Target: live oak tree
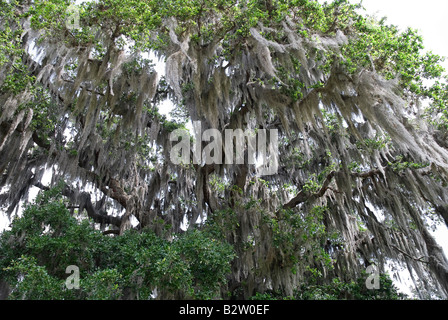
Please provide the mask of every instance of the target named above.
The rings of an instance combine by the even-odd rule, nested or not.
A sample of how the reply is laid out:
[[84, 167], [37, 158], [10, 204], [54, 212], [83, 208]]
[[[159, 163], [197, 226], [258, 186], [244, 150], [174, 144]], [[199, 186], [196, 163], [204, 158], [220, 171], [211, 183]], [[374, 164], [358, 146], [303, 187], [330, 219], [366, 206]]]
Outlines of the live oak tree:
[[[248, 298], [272, 293], [296, 297], [302, 285], [311, 279], [317, 286], [340, 292], [359, 292], [340, 288], [361, 278], [367, 266], [375, 264], [382, 273], [390, 261], [409, 270], [421, 298], [428, 289], [444, 299], [448, 294], [448, 260], [430, 232], [433, 223], [448, 223], [448, 143], [447, 78], [440, 64], [442, 57], [424, 50], [422, 39], [414, 29], [401, 30], [364, 14], [359, 6], [342, 0], [322, 4], [309, 0], [184, 1], [176, 0], [155, 1], [111, 0], [85, 1], [78, 5], [79, 28], [72, 27], [73, 10], [67, 10], [74, 1], [1, 1], [0, 6], [0, 169], [1, 203], [10, 217], [34, 187], [48, 192], [62, 180], [57, 199], [25, 210], [26, 217], [40, 224], [20, 223], [2, 238], [1, 264], [11, 286], [29, 298], [36, 297], [26, 282], [13, 281], [31, 269], [31, 279], [48, 279], [47, 286], [60, 287], [54, 280], [69, 263], [90, 270], [100, 268], [97, 274], [90, 272], [83, 285], [93, 289], [100, 279], [110, 279], [109, 285], [88, 298], [148, 298], [157, 291], [157, 298]], [[199, 121], [204, 129], [277, 129], [279, 133], [278, 173], [259, 177], [253, 164], [174, 164], [170, 157], [170, 132], [185, 127], [188, 121]], [[83, 266], [84, 248], [72, 232], [89, 237], [89, 254], [99, 256]], [[54, 242], [71, 243], [70, 239], [81, 247], [54, 252], [46, 246]], [[171, 120], [160, 113], [158, 109], [167, 98], [175, 105]], [[149, 52], [166, 62], [166, 75], [158, 75]], [[129, 254], [135, 270], [113, 265], [120, 261], [119, 254]], [[84, 213], [96, 225], [97, 231], [78, 226], [73, 219], [85, 219]], [[70, 258], [58, 256], [59, 265], [51, 265], [51, 257], [65, 252]], [[206, 252], [198, 262], [191, 259], [199, 252]], [[51, 184], [42, 183], [51, 170]], [[51, 224], [62, 219], [63, 226]], [[310, 286], [301, 295], [314, 291]], [[20, 256], [10, 253], [15, 247]]]

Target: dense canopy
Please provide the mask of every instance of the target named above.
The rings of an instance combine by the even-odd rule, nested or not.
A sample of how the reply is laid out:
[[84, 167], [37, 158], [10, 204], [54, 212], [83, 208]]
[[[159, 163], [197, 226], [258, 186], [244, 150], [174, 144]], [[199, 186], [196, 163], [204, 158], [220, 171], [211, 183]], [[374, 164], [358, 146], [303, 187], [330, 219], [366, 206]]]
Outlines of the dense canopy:
[[[448, 109], [448, 87], [440, 56], [424, 50], [422, 39], [414, 29], [403, 30], [365, 15], [360, 6], [341, 0], [321, 4], [311, 0], [192, 0], [101, 0], [78, 3], [66, 0], [0, 1], [0, 203], [10, 217], [33, 189], [50, 190], [57, 185], [59, 194], [53, 207], [47, 198], [27, 209], [24, 218], [33, 219], [43, 228], [37, 231], [24, 222], [2, 236], [0, 259], [1, 273], [24, 272], [22, 266], [45, 265], [49, 276], [60, 277], [66, 265], [50, 266], [49, 261], [62, 252], [49, 250], [31, 235], [40, 234], [57, 241], [62, 226], [95, 239], [118, 256], [88, 260], [100, 268], [112, 268], [102, 276], [120, 280], [112, 261], [131, 258], [138, 267], [134, 273], [122, 271], [127, 284], [120, 297], [137, 298], [156, 293], [158, 298], [210, 297], [246, 299], [269, 291], [291, 297], [308, 278], [323, 286], [357, 280], [372, 263], [383, 272], [390, 261], [409, 270], [421, 299], [427, 291], [445, 299], [448, 295], [448, 261], [430, 231], [434, 223], [448, 224]], [[225, 129], [278, 129], [278, 169], [275, 174], [260, 176], [254, 164], [189, 163], [175, 164], [170, 157], [170, 133], [198, 120], [202, 131], [212, 128], [224, 133]], [[77, 219], [89, 218], [100, 233], [74, 227], [66, 212]], [[160, 112], [167, 99], [175, 106], [170, 118]], [[156, 58], [162, 59], [167, 69], [163, 76], [155, 71]], [[195, 252], [202, 252], [205, 268], [193, 263]], [[12, 258], [11, 243], [20, 248], [21, 257]], [[174, 274], [169, 281], [155, 274], [171, 270]], [[191, 276], [187, 282], [175, 282], [187, 269]], [[87, 254], [82, 249], [70, 247], [72, 257]], [[62, 219], [64, 225], [55, 224], [51, 217]], [[212, 269], [215, 277], [202, 277]]]

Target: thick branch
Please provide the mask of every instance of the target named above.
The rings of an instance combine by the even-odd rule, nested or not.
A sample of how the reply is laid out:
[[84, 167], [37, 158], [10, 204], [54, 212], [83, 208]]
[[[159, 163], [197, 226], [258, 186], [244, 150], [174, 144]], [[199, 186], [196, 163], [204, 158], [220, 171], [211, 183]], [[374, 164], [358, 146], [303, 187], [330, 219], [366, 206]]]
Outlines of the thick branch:
[[329, 186], [336, 173], [337, 172], [333, 171], [328, 174], [321, 188], [317, 193], [311, 194], [303, 190], [300, 191], [294, 198], [284, 205], [283, 204], [283, 209], [291, 209], [308, 200], [315, 199], [322, 197], [329, 188]]
[[[119, 183], [116, 179], [110, 178], [106, 185], [100, 185], [99, 182], [98, 176], [94, 173], [86, 169], [80, 164], [79, 165], [80, 168], [86, 170], [87, 175], [91, 178], [90, 180], [105, 194], [118, 202], [126, 209], [127, 202], [129, 197], [125, 191], [120, 187]], [[37, 132], [34, 132], [32, 136], [34, 142], [40, 147], [47, 150], [50, 150], [50, 146], [49, 142], [42, 139], [38, 136]], [[60, 151], [54, 150], [56, 157]]]
[[373, 176], [381, 174], [381, 171], [379, 169], [375, 169], [367, 172], [360, 172], [362, 173], [356, 172], [351, 172], [352, 176], [360, 178], [366, 178], [373, 177]]
[[83, 192], [80, 196], [80, 211], [85, 209], [89, 217], [93, 219], [94, 221], [103, 225], [112, 225], [120, 227], [122, 222], [122, 218], [108, 215], [105, 211], [101, 210], [97, 210], [91, 201], [91, 197], [89, 193]]
[[49, 142], [45, 139], [40, 137], [37, 132], [38, 131], [34, 131], [32, 135], [33, 142], [37, 144], [40, 147], [44, 149], [49, 150], [51, 146]]
[[[336, 171], [333, 171], [328, 174], [321, 188], [317, 193], [311, 194], [302, 189], [296, 196], [287, 203], [283, 205], [283, 209], [291, 209], [309, 200], [313, 200], [322, 197], [329, 189], [334, 191], [330, 186], [331, 183], [336, 174]], [[377, 169], [366, 172], [359, 173], [357, 172], [351, 172], [352, 176], [360, 178], [368, 178], [377, 175], [381, 174], [381, 170]]]
[[[97, 223], [116, 226], [120, 227], [122, 218], [108, 215], [105, 211], [96, 209], [91, 200], [90, 194], [86, 192], [81, 193], [78, 199], [76, 192], [69, 187], [65, 186], [62, 191], [63, 195], [75, 202], [77, 199], [80, 203], [79, 210], [81, 212], [85, 209], [89, 217], [93, 219]], [[33, 185], [38, 188], [42, 190], [49, 190], [50, 188], [44, 185], [40, 182], [34, 182]]]
[[129, 199], [129, 195], [125, 192], [116, 179], [110, 178], [107, 186], [101, 186], [100, 188], [103, 193], [115, 200], [123, 206], [123, 208], [126, 208]]
[[118, 235], [120, 234], [120, 230], [105, 230], [107, 231], [103, 231], [103, 235], [107, 235], [112, 234]]

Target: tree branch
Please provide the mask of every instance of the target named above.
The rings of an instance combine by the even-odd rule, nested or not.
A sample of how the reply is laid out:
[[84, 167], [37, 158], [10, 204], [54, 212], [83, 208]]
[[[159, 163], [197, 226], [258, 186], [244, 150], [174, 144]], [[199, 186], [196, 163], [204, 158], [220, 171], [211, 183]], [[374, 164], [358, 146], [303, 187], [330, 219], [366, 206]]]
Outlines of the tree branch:
[[108, 184], [105, 186], [99, 186], [101, 191], [108, 196], [115, 200], [123, 206], [123, 208], [126, 208], [129, 199], [129, 195], [125, 192], [118, 181], [119, 180], [113, 179], [115, 178], [110, 178]]
[[[93, 90], [94, 89], [90, 89], [82, 85], [78, 86], [82, 89], [86, 90], [88, 92], [99, 95], [104, 96], [105, 96], [105, 94], [101, 92]], [[72, 83], [73, 85], [74, 81], [75, 80], [62, 79], [65, 82]]]
[[[287, 203], [283, 205], [282, 209], [292, 209], [300, 204], [309, 200], [313, 200], [321, 197], [325, 194], [327, 190], [336, 191], [330, 187], [332, 180], [336, 176], [336, 171], [331, 171], [327, 176], [321, 188], [317, 193], [311, 194], [303, 190], [302, 190], [292, 199]], [[381, 172], [378, 168], [367, 172], [352, 172], [351, 175], [355, 177], [362, 178], [368, 178], [377, 175], [381, 174]]]
[[352, 172], [351, 175], [355, 177], [363, 178], [367, 178], [372, 177], [375, 175], [377, 175], [381, 174], [381, 171], [379, 169], [375, 169], [367, 172], [360, 172], [362, 173], [356, 172]]
[[428, 264], [428, 262], [422, 259], [426, 258], [424, 257], [416, 258], [412, 256], [406, 252], [397, 247], [398, 246], [392, 245], [392, 247], [404, 255], [413, 260], [427, 264]]
[[[78, 198], [76, 192], [72, 190], [69, 186], [65, 186], [62, 191], [62, 194], [73, 201], [79, 200], [79, 210], [80, 214], [85, 208], [87, 215], [91, 218], [97, 223], [109, 225], [113, 225], [117, 227], [120, 227], [122, 221], [122, 217], [116, 217], [108, 215], [105, 211], [96, 209], [91, 200], [90, 194], [86, 192], [81, 193]], [[48, 191], [50, 188], [44, 185], [40, 182], [34, 182], [33, 185], [38, 188], [42, 190]]]
[[105, 230], [107, 231], [103, 231], [103, 235], [107, 235], [112, 234], [119, 235], [120, 231], [121, 230]]
[[308, 200], [315, 199], [322, 197], [329, 188], [330, 190], [330, 184], [332, 180], [336, 174], [336, 171], [331, 171], [327, 176], [321, 188], [317, 193], [311, 194], [307, 192], [302, 189], [296, 196], [287, 203], [283, 205], [282, 209], [291, 209]]
[[[90, 178], [93, 183], [105, 194], [118, 202], [126, 209], [128, 199], [129, 197], [125, 191], [121, 188], [119, 183], [116, 179], [110, 178], [106, 185], [100, 185], [98, 175], [86, 169], [81, 165], [79, 165], [80, 168], [85, 170], [85, 171]], [[49, 151], [51, 147], [49, 142], [43, 139], [38, 136], [37, 132], [34, 132], [32, 136], [34, 142], [40, 147]], [[54, 150], [56, 157], [59, 151]], [[45, 186], [40, 185], [41, 188]]]

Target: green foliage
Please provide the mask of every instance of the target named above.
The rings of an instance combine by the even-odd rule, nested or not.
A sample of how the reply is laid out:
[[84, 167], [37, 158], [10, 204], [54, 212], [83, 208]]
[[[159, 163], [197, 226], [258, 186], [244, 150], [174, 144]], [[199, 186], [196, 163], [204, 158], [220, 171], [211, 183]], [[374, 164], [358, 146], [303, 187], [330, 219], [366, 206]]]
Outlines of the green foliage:
[[356, 281], [344, 282], [338, 278], [334, 278], [330, 284], [320, 285], [310, 283], [304, 284], [297, 290], [294, 296], [299, 300], [339, 300], [343, 299], [356, 300], [402, 300], [406, 298], [406, 295], [400, 293], [393, 283], [388, 274], [379, 274], [379, 289], [368, 289], [366, 285], [366, 281], [369, 275], [364, 271]]
[[185, 234], [178, 243], [178, 251], [183, 256], [191, 271], [194, 298], [205, 299], [215, 297], [219, 291], [220, 287], [226, 284], [226, 274], [231, 273], [229, 261], [233, 260], [234, 257], [231, 246], [223, 243], [216, 239], [212, 238], [204, 232], [196, 230]]
[[0, 67], [10, 62], [14, 62], [16, 61], [15, 57], [20, 57], [24, 50], [21, 47], [20, 37], [22, 32], [22, 28], [20, 26], [20, 15], [16, 13], [16, 7], [20, 2], [16, 0], [11, 1], [0, 1], [0, 18], [2, 22], [2, 26], [0, 29]]
[[55, 131], [59, 120], [58, 115], [58, 106], [51, 96], [48, 90], [39, 85], [34, 85], [32, 92], [32, 95], [29, 102], [19, 107], [18, 110], [24, 109], [28, 112], [33, 111], [30, 127], [45, 144]]
[[15, 285], [13, 292], [8, 298], [14, 300], [20, 299], [23, 300], [58, 300], [64, 298], [63, 281], [57, 279], [49, 275], [45, 267], [38, 265], [36, 260], [34, 257], [22, 256], [14, 260], [13, 260], [9, 266], [3, 269], [5, 273], [9, 275], [14, 274], [19, 280], [12, 279]]
[[[139, 299], [149, 299], [155, 288], [185, 297], [207, 299], [219, 297], [219, 290], [226, 280], [226, 276], [230, 271], [230, 262], [234, 257], [231, 246], [213, 236], [210, 232], [196, 230], [177, 236], [171, 241], [146, 231], [139, 232], [129, 231], [119, 237], [109, 237], [94, 229], [90, 220], [80, 220], [70, 215], [67, 205], [61, 195], [62, 186], [40, 194], [34, 203], [26, 207], [22, 217], [14, 219], [11, 230], [3, 232], [0, 238], [0, 277], [8, 282], [14, 290], [10, 299], [118, 299], [122, 297], [125, 290], [132, 290]], [[68, 265], [78, 266], [80, 270], [80, 289], [67, 290], [64, 282], [68, 276], [65, 272]]]
[[6, 76], [0, 88], [0, 92], [8, 92], [16, 95], [22, 92], [29, 87], [35, 79], [35, 77], [29, 75], [28, 68], [24, 64], [21, 58], [24, 52], [21, 41], [21, 35], [23, 31], [20, 22], [22, 15], [17, 13], [16, 8], [19, 4], [19, 1], [2, 1], [0, 4], [0, 19], [2, 22], [2, 26], [0, 29], [0, 67], [7, 67], [4, 72]]
[[155, 65], [150, 59], [144, 59], [140, 57], [136, 57], [136, 58], [130, 61], [123, 63], [122, 68], [124, 72], [130, 76], [133, 75], [139, 75], [144, 71], [149, 69], [153, 70]]
[[359, 149], [363, 149], [372, 152], [375, 150], [380, 150], [385, 148], [390, 144], [391, 140], [389, 136], [387, 135], [383, 136], [378, 134], [373, 138], [368, 138], [358, 142], [356, 144]]
[[276, 78], [272, 79], [273, 83], [278, 85], [280, 92], [291, 98], [294, 102], [302, 99], [304, 95], [305, 84], [301, 81], [299, 77], [298, 78], [300, 67], [300, 63], [296, 60], [292, 58], [292, 63], [294, 67], [294, 72], [290, 72], [284, 67], [280, 65], [276, 67], [280, 82]]
[[116, 269], [105, 269], [94, 272], [84, 279], [80, 280], [80, 287], [83, 293], [84, 299], [89, 300], [115, 300], [119, 299], [122, 295], [125, 282], [121, 273]]
[[448, 132], [448, 108], [447, 110], [448, 102], [448, 77], [446, 76], [442, 79], [438, 80], [434, 82], [434, 84], [425, 91], [425, 95], [430, 101], [430, 105], [427, 110], [426, 114], [429, 119], [430, 123], [440, 130], [444, 132]]
[[370, 18], [358, 16], [354, 27], [359, 36], [350, 41], [350, 43], [343, 48], [344, 58], [343, 63], [349, 72], [353, 72], [362, 68], [376, 71], [384, 75], [386, 79], [391, 79], [399, 77], [401, 84], [412, 92], [418, 94], [423, 93], [423, 77], [430, 79], [434, 77], [439, 77], [444, 70], [439, 64], [442, 60], [442, 58], [431, 53], [422, 54], [423, 48], [424, 50], [422, 37], [418, 35], [417, 31], [410, 28], [400, 33], [397, 27], [385, 25], [383, 21], [377, 22]]
[[[446, 128], [446, 79], [430, 87], [425, 87], [425, 79], [440, 79], [444, 71], [440, 64], [444, 58], [431, 52], [423, 52], [423, 41], [416, 31], [411, 29], [400, 32], [397, 27], [385, 24], [385, 19], [378, 21], [359, 13], [360, 5], [341, 0], [322, 3], [310, 0], [288, 0], [264, 1], [250, 0], [237, 2], [228, 0], [212, 1], [184, 1], [172, 0], [156, 1], [148, 0], [144, 1], [126, 0], [89, 1], [78, 4], [81, 28], [77, 30], [67, 30], [65, 26], [66, 10], [75, 1], [64, 0], [34, 1], [31, 9], [25, 15], [30, 16], [33, 28], [47, 31], [55, 39], [70, 41], [75, 45], [93, 44], [98, 48], [102, 47], [102, 42], [94, 37], [97, 28], [114, 32], [114, 36], [121, 34], [132, 42], [133, 49], [151, 49], [162, 50], [167, 47], [170, 38], [168, 30], [162, 27], [162, 20], [173, 16], [179, 23], [175, 31], [178, 36], [191, 33], [192, 41], [202, 46], [219, 39], [224, 49], [222, 56], [227, 60], [236, 53], [246, 38], [250, 36], [249, 29], [260, 22], [271, 25], [282, 22], [287, 15], [300, 22], [302, 36], [309, 37], [314, 33], [333, 36], [337, 29], [344, 31], [351, 39], [335, 61], [335, 52], [317, 52], [317, 59], [322, 61], [317, 65], [328, 74], [335, 63], [341, 63], [350, 73], [363, 69], [375, 70], [384, 75], [386, 79], [399, 78], [401, 84], [411, 93], [430, 98], [432, 102], [428, 112], [432, 114], [436, 113], [440, 116], [437, 120], [431, 119], [438, 127]], [[290, 72], [278, 66], [278, 72], [281, 82], [273, 80], [285, 94], [296, 100], [303, 98], [306, 88], [298, 76], [300, 65], [292, 61], [294, 72]], [[11, 28], [4, 28], [0, 37], [5, 39], [4, 43], [14, 43], [21, 32], [12, 28], [21, 16], [14, 12], [17, 1], [2, 3], [2, 15], [8, 18]], [[30, 79], [19, 73], [10, 73], [5, 88], [19, 93]], [[0, 48], [0, 61], [7, 61], [8, 54], [19, 56], [15, 50], [20, 50], [19, 46], [10, 45]], [[272, 32], [263, 36], [278, 41], [282, 41], [282, 36]], [[310, 86], [310, 88], [324, 86], [323, 81]], [[219, 14], [219, 19], [207, 18]]]
[[207, 221], [204, 227], [204, 231], [205, 230], [216, 238], [224, 240], [225, 239], [225, 235], [239, 227], [238, 219], [237, 214], [232, 208], [224, 208], [215, 211], [207, 217]]
[[186, 122], [183, 118], [182, 121], [176, 120], [169, 120], [166, 115], [161, 114], [157, 108], [155, 107], [149, 107], [151, 108], [146, 108], [146, 110], [153, 119], [157, 119], [161, 124], [167, 132], [172, 132], [178, 129], [182, 129], [187, 130], [185, 124], [186, 126]]
[[213, 174], [209, 176], [209, 184], [214, 192], [216, 192], [220, 194], [224, 194], [225, 190], [229, 187], [229, 183], [223, 180], [222, 178], [215, 174]]
[[[324, 182], [329, 174], [333, 171], [338, 171], [339, 165], [335, 159], [333, 159], [332, 153], [327, 149], [325, 153], [319, 157], [320, 161], [319, 162], [318, 167], [323, 167], [319, 173], [312, 173], [306, 181], [302, 189], [306, 192], [311, 194], [316, 193], [322, 188]], [[313, 163], [310, 164], [313, 165]]]
[[27, 69], [24, 65], [19, 62], [15, 62], [12, 66], [3, 83], [0, 89], [1, 91], [13, 93], [11, 94], [16, 95], [22, 92], [35, 80], [35, 76], [29, 76]]
[[316, 175], [317, 174], [312, 174], [311, 176], [306, 182], [303, 187], [303, 190], [310, 193], [314, 193], [318, 191], [322, 187], [317, 180]]
[[323, 117], [324, 124], [331, 133], [337, 133], [338, 129], [341, 127], [341, 123], [340, 119], [336, 113], [329, 112], [325, 110], [321, 110]]
[[[327, 268], [332, 269], [332, 259], [326, 251], [322, 249], [324, 244], [331, 236], [324, 224], [324, 219], [327, 208], [320, 206], [316, 206], [307, 212], [298, 212], [295, 210], [282, 210], [278, 218], [268, 216], [264, 216], [264, 222], [267, 226], [272, 234], [272, 243], [274, 247], [280, 250], [284, 256], [283, 261], [283, 266], [291, 268], [291, 273], [296, 273], [298, 265], [302, 265], [302, 267], [310, 267], [307, 265], [303, 265], [309, 258], [320, 263]], [[309, 249], [304, 252], [302, 250], [306, 245]]]
[[397, 288], [394, 285], [388, 274], [380, 274], [379, 277], [380, 289], [367, 289], [366, 282], [368, 274], [364, 272], [356, 281], [344, 282], [338, 278], [334, 278], [329, 284], [318, 284], [311, 281], [303, 284], [295, 290], [293, 296], [286, 296], [279, 292], [274, 292], [258, 293], [254, 296], [250, 300], [402, 300], [407, 299], [406, 295], [399, 292]]
[[[350, 74], [365, 69], [377, 71], [387, 79], [398, 79], [405, 91], [412, 95], [431, 99], [428, 115], [432, 115], [430, 121], [440, 129], [446, 130], [448, 126], [446, 106], [448, 101], [446, 92], [447, 80], [443, 76], [442, 57], [431, 52], [424, 52], [423, 40], [417, 31], [409, 28], [402, 32], [395, 26], [386, 24], [384, 19], [377, 21], [358, 12], [362, 5], [343, 0], [321, 3], [311, 0], [285, 0], [263, 1], [256, 0], [236, 1], [229, 0], [211, 1], [191, 1], [175, 0], [153, 1], [119, 0], [88, 1], [77, 4], [80, 15], [80, 28], [72, 30], [66, 29], [65, 22], [68, 17], [67, 8], [76, 2], [71, 0], [34, 1], [29, 11], [18, 15], [15, 10], [19, 1], [2, 2], [2, 18], [6, 23], [0, 34], [1, 43], [9, 43], [0, 47], [0, 65], [10, 61], [14, 61], [2, 89], [18, 94], [33, 80], [21, 66], [21, 62], [12, 57], [21, 57], [20, 37], [21, 29], [16, 27], [21, 16], [31, 17], [32, 28], [46, 31], [56, 41], [65, 41], [78, 46], [94, 46], [100, 56], [105, 54], [103, 40], [94, 38], [98, 28], [111, 33], [117, 45], [123, 47], [123, 40], [128, 39], [132, 50], [154, 49], [162, 51], [168, 48], [170, 41], [170, 31], [163, 26], [163, 21], [171, 17], [176, 18], [177, 26], [174, 31], [179, 38], [189, 33], [193, 43], [204, 46], [215, 41], [220, 41], [223, 48], [221, 58], [230, 61], [232, 55], [238, 54], [246, 39], [251, 36], [249, 29], [261, 23], [272, 26], [279, 24], [288, 16], [298, 23], [302, 37], [311, 39], [313, 34], [333, 36], [337, 30], [342, 30], [350, 39], [339, 54], [331, 50], [315, 52], [317, 67], [329, 75], [335, 64], [341, 64]], [[301, 100], [309, 89], [323, 87], [326, 83], [320, 82], [306, 86], [299, 77], [301, 64], [291, 59], [292, 70], [288, 70], [281, 65], [276, 65], [278, 78], [269, 80], [294, 101]], [[281, 42], [284, 35], [266, 31], [264, 37]], [[437, 80], [428, 88], [426, 80]], [[190, 91], [188, 85], [183, 90]], [[216, 16], [220, 19], [209, 19]]]
[[429, 166], [429, 164], [421, 163], [417, 163], [410, 161], [405, 161], [403, 156], [397, 156], [394, 162], [388, 162], [388, 164], [392, 169], [393, 170], [397, 172], [401, 172], [407, 169], [420, 169], [425, 168]]

